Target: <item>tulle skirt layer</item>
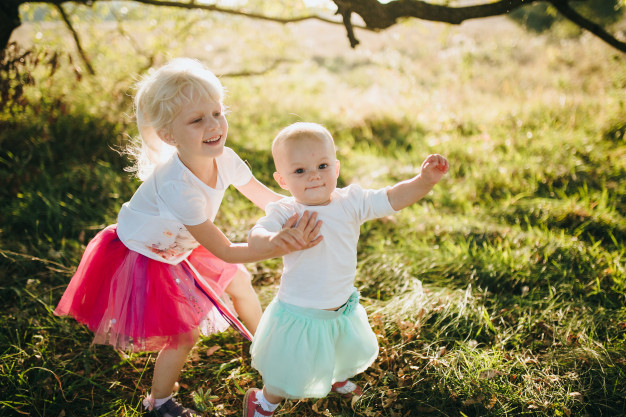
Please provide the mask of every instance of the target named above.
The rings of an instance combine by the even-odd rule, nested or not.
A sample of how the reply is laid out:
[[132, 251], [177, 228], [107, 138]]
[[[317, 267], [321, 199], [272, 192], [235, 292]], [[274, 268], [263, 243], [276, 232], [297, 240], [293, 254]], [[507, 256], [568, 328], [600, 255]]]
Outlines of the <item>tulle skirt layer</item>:
[[112, 225], [97, 234], [87, 247], [78, 268], [62, 297], [55, 311], [56, 315], [70, 315], [94, 332], [94, 343], [109, 344], [120, 350], [152, 351], [167, 347], [174, 348], [180, 344], [193, 343], [198, 328], [206, 334], [224, 330], [229, 326], [204, 291], [196, 284], [196, 270], [219, 296], [223, 293], [240, 266], [223, 262], [201, 246], [194, 250], [187, 260], [177, 265], [171, 265], [151, 259], [127, 248], [119, 239], [116, 232], [116, 225]]
[[337, 311], [330, 311], [299, 307], [274, 299], [264, 312], [256, 332], [250, 349], [252, 360], [252, 365], [262, 376], [265, 388], [269, 393], [286, 398], [324, 398], [330, 391], [333, 383], [343, 381], [367, 369], [374, 361], [378, 355], [378, 346], [377, 339], [369, 324], [365, 310], [358, 302], [358, 295], [355, 291], [348, 302]]

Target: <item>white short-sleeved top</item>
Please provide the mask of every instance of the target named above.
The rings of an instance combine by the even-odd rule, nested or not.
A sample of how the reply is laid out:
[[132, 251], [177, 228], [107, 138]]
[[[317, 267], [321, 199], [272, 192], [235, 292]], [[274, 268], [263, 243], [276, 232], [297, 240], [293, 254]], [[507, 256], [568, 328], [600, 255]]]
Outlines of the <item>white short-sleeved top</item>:
[[209, 220], [215, 219], [226, 189], [230, 185], [239, 186], [247, 184], [253, 176], [250, 169], [232, 149], [225, 147], [223, 154], [216, 158], [218, 173], [216, 188], [209, 187], [193, 174], [180, 160], [176, 154], [166, 162], [156, 167], [154, 172], [139, 187], [129, 202], [124, 203], [118, 215], [117, 234], [126, 247], [150, 258], [171, 264], [177, 264], [186, 258], [199, 244], [187, 230], [184, 225], [197, 225]]
[[282, 301], [302, 307], [324, 309], [339, 307], [345, 303], [353, 292], [357, 261], [357, 245], [360, 232], [360, 225], [367, 220], [386, 216], [395, 213], [387, 197], [387, 188], [376, 190], [366, 190], [355, 184], [335, 190], [329, 204], [324, 206], [307, 206], [296, 202], [292, 196], [267, 205], [266, 216], [260, 219], [253, 228], [261, 228], [274, 232], [279, 231], [287, 219], [297, 212], [300, 216], [305, 210], [318, 213], [318, 219], [323, 221], [321, 232], [323, 239], [318, 245], [306, 250], [293, 252], [283, 257], [283, 273], [277, 297]]

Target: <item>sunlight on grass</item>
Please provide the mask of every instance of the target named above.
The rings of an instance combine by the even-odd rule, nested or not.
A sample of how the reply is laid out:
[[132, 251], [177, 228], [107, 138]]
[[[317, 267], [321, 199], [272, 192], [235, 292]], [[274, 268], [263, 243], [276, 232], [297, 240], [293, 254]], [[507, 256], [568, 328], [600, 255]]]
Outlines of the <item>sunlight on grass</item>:
[[[380, 345], [379, 359], [357, 379], [366, 393], [352, 405], [337, 397], [286, 402], [279, 415], [373, 416], [452, 415], [477, 416], [539, 415], [559, 416], [620, 415], [626, 410], [626, 296], [626, 233], [625, 58], [594, 38], [567, 39], [530, 35], [503, 19], [457, 27], [409, 21], [381, 33], [360, 33], [361, 45], [350, 49], [343, 29], [310, 22], [285, 26], [211, 15], [159, 12], [151, 8], [130, 10], [129, 20], [101, 22], [98, 8], [83, 9], [77, 27], [98, 74], [88, 77], [79, 58], [64, 48], [70, 36], [53, 22], [24, 25], [14, 37], [36, 47], [21, 69], [30, 77], [22, 98], [0, 107], [0, 173], [1, 177], [0, 290], [6, 305], [0, 319], [4, 331], [0, 337], [0, 415], [137, 416], [142, 412], [141, 399], [149, 389], [155, 353], [123, 354], [104, 346], [91, 346], [91, 333], [73, 321], [51, 315], [88, 241], [104, 226], [114, 222], [120, 205], [131, 197], [139, 183], [123, 170], [129, 164], [116, 150], [136, 133], [131, 114], [132, 85], [147, 68], [183, 53], [203, 60], [220, 75], [227, 89], [229, 144], [248, 162], [257, 178], [278, 192], [269, 145], [282, 126], [297, 121], [321, 122], [334, 134], [341, 163], [340, 186], [358, 182], [366, 187], [382, 187], [418, 174], [421, 161], [430, 153], [442, 153], [450, 159], [451, 171], [422, 202], [391, 217], [363, 224], [359, 245], [357, 285]], [[179, 398], [211, 416], [239, 414], [245, 389], [262, 384], [259, 374], [250, 367], [249, 344], [231, 331], [200, 340], [181, 376]], [[234, 190], [227, 191], [216, 221], [232, 241], [242, 241], [262, 212]], [[247, 265], [264, 307], [276, 293], [283, 262], [276, 259]], [[260, 73], [242, 78], [237, 72]]]

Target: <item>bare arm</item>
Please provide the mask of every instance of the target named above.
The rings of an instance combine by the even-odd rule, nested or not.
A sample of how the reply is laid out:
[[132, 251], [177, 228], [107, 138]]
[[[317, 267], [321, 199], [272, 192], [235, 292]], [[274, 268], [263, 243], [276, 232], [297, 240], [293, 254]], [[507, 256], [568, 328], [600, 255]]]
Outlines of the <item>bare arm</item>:
[[241, 193], [258, 207], [265, 211], [266, 205], [270, 202], [278, 201], [286, 196], [277, 193], [271, 190], [254, 177], [253, 176], [248, 183], [242, 186], [236, 187]]
[[[277, 232], [272, 232], [260, 227], [256, 227], [252, 229], [248, 237], [248, 243], [250, 247], [262, 252], [267, 251], [276, 246], [283, 249], [287, 249], [290, 244], [290, 230], [286, 227], [297, 215], [293, 215], [287, 222], [281, 231]], [[318, 244], [323, 238], [319, 233], [321, 228], [322, 222], [317, 220], [317, 213], [310, 214], [305, 210], [296, 228], [301, 229], [302, 238], [306, 244], [304, 249], [312, 247]]]
[[218, 228], [209, 219], [202, 224], [191, 226], [187, 225], [186, 228], [199, 243], [216, 256], [222, 260], [229, 263], [247, 263], [254, 262], [276, 256], [271, 251], [263, 252], [258, 252], [249, 248], [247, 244], [233, 243], [224, 235], [222, 231]]
[[285, 223], [284, 228], [277, 234], [281, 236], [266, 245], [251, 246], [245, 243], [232, 243], [214, 223], [208, 220], [198, 225], [186, 226], [187, 229], [198, 242], [217, 257], [228, 263], [249, 263], [280, 256], [294, 251], [306, 249], [315, 245], [321, 241], [321, 236], [317, 237], [322, 222], [316, 222], [316, 216], [311, 216], [305, 212], [297, 225], [298, 216], [294, 215]]
[[441, 155], [434, 154], [428, 156], [422, 165], [420, 174], [411, 179], [400, 182], [396, 184], [387, 191], [389, 201], [393, 209], [397, 211], [405, 208], [417, 202], [431, 191], [434, 186], [438, 183], [449, 168], [448, 161]]

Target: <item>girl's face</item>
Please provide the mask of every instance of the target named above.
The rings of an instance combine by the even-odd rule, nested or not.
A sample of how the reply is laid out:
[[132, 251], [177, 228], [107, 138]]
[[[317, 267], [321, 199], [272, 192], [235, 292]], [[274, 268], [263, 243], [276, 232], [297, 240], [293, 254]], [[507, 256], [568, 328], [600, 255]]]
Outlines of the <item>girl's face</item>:
[[276, 170], [274, 177], [281, 187], [289, 191], [299, 203], [307, 205], [325, 205], [331, 202], [331, 194], [336, 188], [339, 171], [339, 161], [337, 161], [334, 146], [330, 140], [323, 139], [313, 135], [288, 141], [281, 144], [275, 155]]
[[171, 123], [169, 131], [163, 130], [159, 132], [162, 139], [166, 142], [176, 147], [180, 158], [184, 163], [209, 158], [214, 158], [222, 154], [227, 137], [228, 125], [221, 103], [208, 97], [199, 97], [187, 103]]

